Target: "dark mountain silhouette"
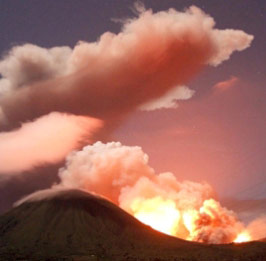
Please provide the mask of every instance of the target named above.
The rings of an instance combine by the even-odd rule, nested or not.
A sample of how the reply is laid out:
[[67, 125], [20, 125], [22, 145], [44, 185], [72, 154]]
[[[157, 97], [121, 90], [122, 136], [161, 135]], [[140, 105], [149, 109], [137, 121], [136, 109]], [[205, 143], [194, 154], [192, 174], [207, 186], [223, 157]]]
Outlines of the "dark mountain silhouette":
[[129, 260], [220, 260], [257, 260], [266, 260], [266, 244], [262, 242], [253, 242], [244, 244], [214, 245], [207, 245], [186, 241], [162, 234], [141, 223], [133, 217], [109, 201], [80, 190], [63, 190], [54, 193], [43, 199], [25, 201], [0, 217], [0, 260], [106, 260], [110, 261]]

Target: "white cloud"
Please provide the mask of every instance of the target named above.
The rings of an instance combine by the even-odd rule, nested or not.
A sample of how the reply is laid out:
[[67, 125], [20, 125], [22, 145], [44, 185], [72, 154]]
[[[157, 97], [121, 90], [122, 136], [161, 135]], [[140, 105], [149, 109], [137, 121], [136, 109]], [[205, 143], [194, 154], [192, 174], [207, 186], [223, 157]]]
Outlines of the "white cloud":
[[194, 95], [195, 91], [186, 86], [178, 86], [166, 92], [162, 97], [161, 97], [157, 99], [149, 101], [149, 102], [142, 105], [139, 108], [144, 111], [151, 111], [159, 109], [164, 109], [177, 108], [178, 106], [177, 100], [185, 100], [189, 99]]

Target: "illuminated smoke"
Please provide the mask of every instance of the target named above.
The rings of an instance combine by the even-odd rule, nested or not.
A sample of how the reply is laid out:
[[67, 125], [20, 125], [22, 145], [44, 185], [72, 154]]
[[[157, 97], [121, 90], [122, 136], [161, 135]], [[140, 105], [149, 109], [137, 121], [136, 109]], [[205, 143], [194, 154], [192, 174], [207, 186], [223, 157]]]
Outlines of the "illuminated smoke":
[[228, 243], [233, 241], [237, 238], [238, 234], [242, 232], [244, 226], [238, 219], [235, 213], [221, 206], [219, 202], [218, 202], [213, 199], [208, 199], [204, 201], [202, 206], [197, 210], [194, 209], [184, 212], [183, 218], [184, 222], [190, 233], [188, 239], [191, 240], [208, 243]]
[[67, 158], [65, 167], [59, 170], [60, 183], [56, 184], [50, 189], [36, 192], [28, 196], [16, 203], [18, 205], [26, 201], [37, 201], [51, 196], [59, 190], [70, 189], [74, 188], [84, 190], [107, 198], [144, 223], [161, 232], [174, 236], [188, 240], [207, 243], [228, 243], [232, 242], [239, 243], [247, 241], [259, 239], [265, 237], [266, 218], [263, 217], [252, 222], [246, 227], [238, 218], [234, 212], [222, 207], [220, 203], [214, 199], [214, 192], [211, 186], [206, 183], [199, 183], [188, 181], [184, 181], [180, 182], [173, 173], [168, 172], [157, 174], [148, 164], [148, 156], [144, 153], [140, 147], [134, 147], [124, 146], [117, 142], [112, 142], [105, 144], [99, 142], [85, 147], [80, 151], [72, 152]]
[[219, 202], [213, 199], [214, 195], [213, 189], [206, 183], [197, 183], [189, 181], [179, 182], [175, 176], [169, 172], [157, 174], [148, 164], [148, 156], [144, 153], [140, 147], [133, 147], [123, 146], [118, 142], [113, 142], [105, 144], [98, 142], [93, 145], [84, 147], [81, 151], [73, 152], [67, 157], [66, 166], [59, 171], [59, 175], [61, 182], [55, 188], [78, 188], [99, 194], [108, 198], [141, 221], [162, 232], [189, 240], [210, 243], [228, 243], [236, 240], [238, 235], [244, 231], [244, 226], [238, 219], [235, 213], [221, 206]]
[[247, 227], [246, 232], [252, 239], [257, 240], [261, 239], [266, 238], [266, 215], [264, 215], [259, 217], [250, 223]]
[[33, 122], [24, 123], [21, 128], [10, 132], [2, 132], [0, 135], [0, 172], [4, 173], [15, 174], [42, 164], [53, 163], [63, 160], [68, 153], [74, 149], [78, 149], [85, 139], [87, 143], [93, 140], [93, 135], [102, 125], [101, 121], [93, 118], [59, 113], [52, 113], [42, 117]]
[[[138, 17], [125, 21], [120, 34], [104, 33], [97, 42], [79, 42], [73, 50], [68, 47], [56, 47], [47, 49], [29, 44], [13, 47], [0, 63], [0, 72], [2, 76], [0, 83], [0, 130], [7, 131], [21, 127], [21, 123], [25, 123], [21, 130], [16, 130], [11, 133], [0, 133], [0, 139], [5, 145], [12, 144], [8, 138], [15, 134], [22, 150], [30, 155], [28, 141], [34, 148], [31, 154], [40, 156], [25, 159], [25, 164], [21, 164], [21, 171], [31, 168], [39, 164], [56, 162], [69, 153], [75, 145], [68, 146], [60, 145], [52, 154], [47, 147], [52, 147], [54, 138], [49, 140], [45, 134], [33, 134], [38, 136], [38, 141], [34, 141], [29, 133], [25, 135], [25, 126], [33, 126], [32, 131], [41, 131], [41, 127], [50, 132], [54, 137], [59, 123], [54, 125], [48, 123], [44, 126], [44, 119], [37, 119], [52, 112], [66, 113], [74, 115], [95, 118], [102, 120], [107, 132], [115, 128], [126, 115], [139, 107], [149, 110], [164, 107], [176, 107], [176, 99], [189, 99], [194, 92], [186, 87], [175, 87], [185, 84], [205, 65], [216, 65], [229, 58], [232, 52], [243, 50], [249, 46], [254, 37], [239, 30], [222, 30], [214, 29], [214, 20], [196, 7], [192, 7], [184, 12], [178, 12], [173, 9], [167, 11], [155, 13], [137, 5]], [[16, 166], [15, 171], [20, 171], [17, 162], [17, 153], [11, 154], [15, 150], [5, 148], [9, 151], [5, 157], [10, 164]], [[70, 144], [78, 143], [83, 135], [74, 135], [66, 143]], [[102, 129], [98, 128], [99, 133], [97, 138], [101, 140]], [[96, 129], [93, 123], [91, 129]], [[76, 136], [76, 141], [71, 140]], [[90, 136], [91, 141], [96, 141]]]
[[163, 12], [154, 13], [150, 10], [141, 12], [137, 18], [127, 20], [119, 34], [105, 33], [95, 43], [79, 42], [72, 51], [67, 47], [58, 47], [50, 49], [46, 49], [30, 45], [13, 48], [0, 64], [0, 72], [3, 77], [0, 83], [0, 88], [10, 89], [0, 100], [0, 105], [5, 116], [8, 121], [6, 128], [16, 127], [21, 122], [34, 119], [54, 111], [82, 115], [86, 115], [107, 120], [123, 115], [144, 103], [162, 96], [169, 90], [188, 81], [205, 65], [210, 64], [215, 66], [228, 59], [233, 52], [243, 50], [249, 46], [254, 37], [239, 30], [222, 30], [214, 29], [215, 22], [212, 18], [204, 13], [198, 8], [193, 6], [184, 12], [178, 12], [173, 9]]

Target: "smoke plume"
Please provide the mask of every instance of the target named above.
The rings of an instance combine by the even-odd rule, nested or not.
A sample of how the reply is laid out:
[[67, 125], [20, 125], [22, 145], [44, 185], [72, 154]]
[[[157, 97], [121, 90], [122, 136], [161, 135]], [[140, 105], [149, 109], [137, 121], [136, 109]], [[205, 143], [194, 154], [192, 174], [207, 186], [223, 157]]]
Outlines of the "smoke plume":
[[[245, 231], [244, 224], [240, 222], [235, 213], [221, 206], [219, 202], [214, 199], [215, 194], [211, 186], [206, 183], [197, 183], [189, 181], [179, 182], [175, 175], [169, 172], [156, 174], [153, 168], [148, 165], [148, 155], [144, 153], [140, 147], [130, 147], [121, 145], [119, 142], [112, 142], [105, 144], [98, 142], [93, 145], [87, 146], [80, 151], [73, 152], [67, 157], [66, 166], [59, 171], [59, 176], [61, 180], [60, 184], [56, 185], [54, 189], [63, 188], [79, 188], [105, 196], [117, 204], [122, 208], [143, 222], [163, 232], [186, 239], [196, 241], [210, 243], [228, 243], [237, 239], [238, 235]], [[253, 221], [246, 229], [249, 237], [255, 239], [259, 238], [253, 236], [259, 226], [265, 225], [265, 219]], [[261, 237], [266, 236], [264, 232], [259, 234]]]
[[81, 142], [91, 142], [94, 133], [100, 128], [102, 124], [99, 120], [87, 117], [63, 114], [55, 112], [42, 117], [33, 122], [24, 123], [21, 128], [10, 132], [4, 132], [0, 133], [0, 173], [6, 173], [15, 174], [22, 171], [30, 169], [38, 165], [50, 163], [55, 163], [64, 159], [66, 154], [75, 149], [79, 148]]
[[[0, 155], [7, 151], [4, 158], [6, 162], [0, 171], [18, 171], [27, 169], [46, 162], [55, 162], [67, 155], [83, 135], [76, 134], [80, 126], [74, 127], [73, 116], [66, 124], [66, 116], [56, 124], [50, 124], [52, 117], [37, 119], [52, 112], [64, 113], [101, 119], [110, 130], [114, 128], [127, 113], [139, 107], [145, 110], [151, 110], [164, 107], [168, 108], [177, 107], [176, 99], [188, 99], [195, 93], [187, 87], [175, 87], [182, 85], [188, 81], [205, 65], [217, 65], [229, 58], [232, 52], [243, 50], [249, 46], [254, 37], [239, 30], [222, 30], [214, 29], [214, 20], [196, 7], [192, 7], [184, 12], [178, 12], [172, 9], [162, 12], [154, 13], [150, 10], [146, 11], [138, 6], [138, 17], [124, 22], [122, 30], [119, 34], [104, 33], [97, 42], [80, 42], [72, 49], [64, 46], [47, 49], [30, 44], [14, 47], [4, 58], [0, 63], [0, 72], [2, 76], [0, 83], [0, 130], [9, 131], [15, 128], [22, 128], [11, 133], [1, 133], [0, 137], [2, 144]], [[60, 122], [72, 127], [65, 133], [70, 140], [57, 147], [52, 153], [49, 149], [53, 144]], [[14, 145], [16, 141], [28, 157], [23, 157], [17, 161]], [[41, 127], [45, 133], [49, 128], [49, 133], [53, 136], [50, 140], [46, 134], [32, 134], [39, 139], [32, 139], [30, 133], [41, 132]], [[16, 162], [12, 163], [11, 154]], [[14, 141], [10, 142], [10, 137], [14, 137]], [[91, 129], [96, 129], [93, 123]], [[8, 167], [7, 161], [13, 167]], [[88, 125], [82, 132], [86, 132]], [[73, 134], [70, 139], [69, 132]]]
[[[99, 142], [85, 147], [80, 151], [72, 152], [67, 158], [65, 167], [59, 170], [60, 183], [56, 185], [50, 190], [35, 193], [22, 200], [20, 204], [26, 200], [39, 200], [61, 189], [77, 188], [98, 194], [108, 198], [141, 221], [162, 232], [189, 240], [210, 243], [228, 243], [238, 239], [238, 236], [248, 232], [249, 239], [257, 239], [253, 235], [261, 224], [265, 224], [265, 219], [255, 221], [246, 228], [239, 220], [234, 212], [222, 207], [218, 201], [214, 199], [215, 194], [211, 186], [206, 183], [199, 183], [188, 181], [180, 182], [173, 173], [168, 172], [164, 173], [156, 174], [153, 168], [148, 165], [148, 156], [144, 153], [140, 147], [130, 147], [121, 145], [119, 142], [112, 142], [105, 144]], [[264, 232], [260, 233], [261, 237], [265, 236]]]
[[184, 12], [178, 12], [172, 9], [162, 12], [154, 13], [150, 10], [141, 12], [137, 18], [126, 21], [121, 31], [118, 35], [108, 32], [103, 34], [96, 43], [79, 42], [72, 51], [67, 47], [58, 47], [50, 49], [46, 49], [30, 45], [13, 48], [0, 64], [0, 71], [3, 77], [1, 81], [10, 91], [6, 91], [0, 101], [0, 105], [7, 121], [7, 128], [14, 128], [18, 123], [34, 119], [54, 111], [107, 119], [120, 116], [134, 109], [139, 105], [159, 97], [175, 86], [184, 84], [205, 65], [210, 64], [215, 66], [228, 59], [233, 52], [243, 50], [249, 46], [254, 37], [239, 30], [222, 30], [214, 29], [214, 20], [196, 7], [192, 7]]
[[55, 78], [59, 76], [63, 75], [67, 73], [67, 62], [72, 52], [71, 48], [67, 47], [56, 47], [48, 49], [44, 48], [31, 44], [25, 44], [25, 45], [13, 47], [0, 63], [0, 72], [3, 78], [0, 81], [0, 90], [7, 92], [23, 87], [23, 86], [32, 84], [43, 80]]
[[258, 240], [262, 239], [266, 237], [266, 232], [265, 234], [266, 228], [266, 217], [265, 215], [256, 219], [249, 224], [247, 228], [248, 233], [251, 235], [252, 239], [257, 240]]
[[[110, 129], [114, 128], [127, 113], [139, 107], [146, 110], [151, 110], [164, 107], [176, 107], [176, 99], [188, 99], [193, 95], [193, 91], [185, 87], [175, 87], [186, 82], [206, 64], [217, 65], [228, 58], [234, 50], [243, 50], [249, 46], [254, 37], [238, 30], [220, 30], [214, 29], [214, 20], [196, 7], [192, 7], [184, 12], [178, 12], [172, 9], [168, 11], [155, 13], [150, 10], [146, 11], [142, 8], [137, 18], [127, 20], [124, 24], [121, 32], [116, 35], [109, 32], [103, 34], [96, 43], [79, 42], [72, 51], [70, 47], [56, 47], [48, 49], [29, 44], [12, 48], [0, 63], [0, 72], [2, 76], [0, 83], [0, 130], [8, 131], [14, 128], [22, 128], [11, 133], [1, 133], [0, 138], [2, 143], [0, 155], [3, 155], [3, 151], [8, 151], [4, 158], [6, 167], [1, 167], [0, 171], [15, 171], [24, 170], [45, 162], [56, 162], [70, 152], [81, 137], [77, 132], [80, 127], [74, 127], [73, 116], [67, 124], [66, 117], [55, 124], [51, 124], [51, 115], [45, 118], [37, 119], [52, 112], [57, 112], [102, 119]], [[60, 146], [51, 153], [49, 149], [53, 144], [60, 122], [71, 126], [67, 132], [73, 134], [65, 144]], [[21, 157], [20, 163], [11, 164], [12, 160], [11, 153], [17, 159], [14, 147], [16, 141], [28, 157]], [[43, 132], [49, 131], [53, 135], [50, 140], [46, 134], [34, 134], [38, 139], [32, 139], [30, 133], [39, 132], [43, 127]], [[20, 123], [29, 121], [35, 121], [31, 123], [26, 123], [21, 127]], [[96, 129], [92, 123], [91, 129]], [[14, 167], [8, 167], [7, 162]]]

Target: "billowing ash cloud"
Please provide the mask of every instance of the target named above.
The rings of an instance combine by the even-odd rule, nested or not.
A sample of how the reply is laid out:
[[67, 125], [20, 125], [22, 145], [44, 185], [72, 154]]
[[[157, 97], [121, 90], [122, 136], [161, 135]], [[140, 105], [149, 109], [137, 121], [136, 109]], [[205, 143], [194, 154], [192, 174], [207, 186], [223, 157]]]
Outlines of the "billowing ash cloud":
[[[206, 205], [213, 195], [213, 190], [207, 183], [197, 183], [189, 181], [179, 182], [175, 176], [171, 172], [157, 174], [148, 164], [148, 156], [144, 153], [140, 147], [133, 147], [123, 146], [119, 143], [112, 142], [105, 144], [98, 142], [93, 145], [85, 147], [80, 151], [71, 153], [67, 158], [66, 167], [60, 170], [59, 175], [61, 182], [56, 188], [80, 188], [100, 194], [112, 200], [125, 210], [144, 222], [152, 220], [156, 221], [158, 214], [166, 217], [171, 207], [174, 220], [167, 222], [174, 231], [164, 231], [183, 238], [215, 243], [232, 241], [238, 232], [239, 227], [235, 228], [237, 221], [233, 214], [227, 214], [225, 218], [230, 217], [230, 222], [228, 221], [225, 229], [220, 226], [213, 226], [217, 220], [213, 220], [212, 216], [208, 214], [208, 207], [206, 207], [207, 211], [201, 213], [199, 210], [202, 206]], [[218, 205], [216, 201], [212, 200], [213, 206], [209, 204], [213, 211], [228, 213], [227, 211]], [[205, 225], [200, 227], [196, 227], [197, 222], [209, 218], [209, 222]], [[145, 213], [148, 213], [147, 220], [145, 220]], [[193, 218], [191, 220], [185, 215], [188, 215]]]
[[190, 89], [186, 86], [178, 86], [168, 91], [161, 97], [157, 99], [149, 101], [149, 102], [144, 104], [140, 106], [140, 109], [144, 111], [152, 111], [154, 110], [166, 108], [166, 109], [173, 108], [177, 108], [178, 106], [177, 100], [185, 100], [189, 99], [194, 95], [195, 91]]
[[[178, 12], [172, 9], [162, 12], [154, 13], [150, 10], [146, 11], [142, 8], [138, 7], [141, 12], [137, 18], [128, 20], [124, 24], [120, 34], [104, 33], [97, 42], [79, 42], [73, 50], [68, 47], [56, 47], [48, 49], [29, 44], [12, 48], [0, 63], [0, 72], [2, 76], [0, 83], [0, 130], [7, 131], [20, 127], [21, 123], [35, 120], [52, 112], [64, 113], [101, 119], [108, 128], [106, 132], [114, 128], [127, 113], [139, 107], [146, 110], [151, 110], [165, 107], [169, 108], [176, 107], [176, 99], [188, 99], [193, 95], [193, 91], [186, 87], [176, 87], [184, 84], [188, 81], [205, 65], [216, 65], [229, 58], [232, 52], [243, 50], [249, 46], [254, 37], [239, 30], [222, 30], [214, 29], [214, 20], [196, 7], [192, 7], [184, 12]], [[23, 170], [42, 163], [52, 163], [59, 160], [73, 149], [73, 138], [76, 137], [76, 144], [82, 135], [67, 136], [65, 143], [69, 145], [58, 146], [54, 153], [50, 152], [45, 145], [49, 143], [52, 148], [58, 125], [49, 124], [50, 120], [43, 118], [34, 122], [23, 125], [22, 130], [16, 130], [10, 134], [0, 133], [1, 142], [10, 156], [14, 150], [6, 147], [15, 143], [10, 141], [10, 136], [15, 137], [13, 141], [19, 141], [20, 149], [26, 151], [34, 148], [32, 154], [40, 156], [25, 159], [25, 164], [12, 163], [11, 157], [5, 156], [6, 161], [15, 167], [5, 167], [0, 170], [19, 171], [19, 167]], [[33, 134], [41, 128], [48, 129], [54, 138], [48, 139], [46, 135]], [[73, 131], [73, 115], [67, 124], [67, 116], [57, 122], [69, 125]], [[26, 139], [38, 135], [38, 140], [31, 139], [28, 145]], [[95, 130], [96, 126], [92, 124], [91, 129]], [[17, 161], [15, 152], [13, 161]]]
[[[258, 233], [258, 226], [265, 227], [265, 218], [257, 219], [245, 228], [243, 223], [239, 221], [235, 213], [221, 206], [219, 202], [214, 199], [214, 192], [211, 186], [206, 183], [199, 183], [188, 181], [180, 182], [173, 173], [169, 172], [157, 174], [148, 164], [148, 155], [144, 153], [140, 147], [134, 147], [124, 146], [117, 142], [112, 142], [105, 144], [98, 142], [93, 145], [86, 146], [80, 151], [73, 152], [66, 158], [66, 166], [59, 170], [60, 183], [52, 188], [55, 190], [71, 188], [77, 188], [105, 196], [117, 204], [122, 208], [143, 222], [163, 232], [189, 240], [211, 243], [228, 243], [238, 239], [238, 236], [246, 232], [250, 239], [257, 239], [265, 237], [265, 232]], [[37, 199], [34, 195], [27, 198], [32, 200]]]
[[85, 42], [78, 43], [71, 52], [68, 47], [61, 47], [46, 49], [30, 45], [13, 48], [7, 57], [1, 62], [0, 71], [3, 77], [1, 82], [5, 89], [11, 89], [0, 99], [0, 105], [7, 121], [7, 128], [12, 128], [22, 122], [35, 119], [53, 111], [84, 115], [106, 119], [119, 116], [134, 109], [141, 104], [161, 96], [175, 86], [186, 83], [192, 76], [206, 64], [217, 65], [228, 58], [236, 50], [240, 51], [248, 47], [254, 37], [239, 30], [222, 30], [214, 29], [214, 20], [196, 7], [192, 7], [184, 12], [178, 12], [173, 9], [162, 12], [154, 13], [150, 10], [142, 12], [139, 17], [127, 21], [119, 34], [105, 33], [100, 37], [98, 42], [89, 43]]
[[0, 74], [2, 75], [3, 79], [0, 80], [0, 93], [6, 92], [40, 81], [48, 79], [57, 77], [63, 75], [67, 73], [67, 62], [72, 52], [71, 48], [67, 47], [56, 47], [48, 49], [39, 47], [35, 45], [31, 44], [25, 44], [25, 45], [13, 47], [0, 63]]
[[[66, 166], [59, 171], [60, 183], [54, 186], [51, 190], [47, 190], [35, 193], [23, 199], [20, 203], [30, 200], [39, 200], [48, 197], [57, 191], [63, 189], [76, 188], [99, 194], [108, 198], [125, 210], [143, 222], [163, 232], [189, 240], [212, 243], [226, 243], [234, 241], [241, 232], [245, 231], [244, 225], [239, 221], [235, 213], [221, 206], [219, 202], [213, 199], [215, 193], [209, 184], [205, 183], [197, 183], [189, 181], [179, 182], [173, 173], [168, 172], [156, 174], [153, 168], [148, 165], [148, 156], [144, 153], [140, 147], [130, 147], [121, 145], [119, 142], [112, 142], [105, 144], [98, 142], [93, 145], [86, 146], [80, 151], [73, 152], [67, 157]], [[259, 224], [264, 224], [265, 220], [257, 221], [248, 227], [246, 231], [254, 231]]]
[[18, 172], [30, 169], [38, 165], [49, 163], [55, 163], [64, 159], [66, 154], [70, 151], [79, 147], [83, 140], [90, 142], [94, 134], [102, 125], [101, 121], [96, 119], [83, 116], [78, 116], [59, 113], [54, 113], [41, 117], [33, 122], [24, 123], [21, 128], [10, 132], [4, 132], [0, 134], [0, 172], [15, 174]]

